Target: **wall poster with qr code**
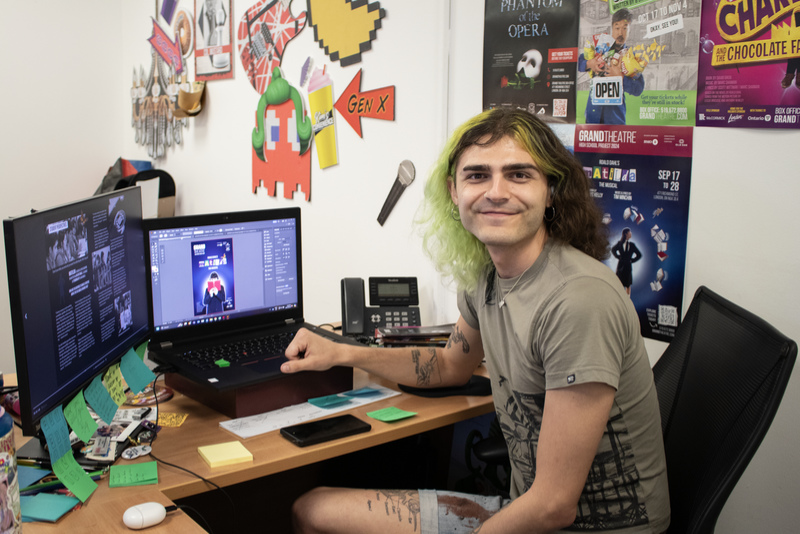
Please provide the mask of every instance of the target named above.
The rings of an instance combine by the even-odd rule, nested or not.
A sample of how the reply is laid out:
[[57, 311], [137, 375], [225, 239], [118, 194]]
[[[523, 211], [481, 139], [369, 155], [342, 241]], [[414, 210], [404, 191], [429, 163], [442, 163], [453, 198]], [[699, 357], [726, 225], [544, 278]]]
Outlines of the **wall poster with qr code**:
[[575, 99], [578, 23], [579, 0], [541, 0], [535, 1], [485, 0], [483, 78], [483, 109], [509, 107], [525, 109], [548, 122], [575, 124]]
[[574, 152], [591, 181], [591, 193], [603, 210], [603, 223], [608, 226], [610, 255], [605, 262], [616, 274], [626, 292], [630, 295], [639, 317], [643, 336], [668, 343], [674, 336], [681, 319], [687, 244], [687, 232], [691, 177], [693, 127], [576, 125]]

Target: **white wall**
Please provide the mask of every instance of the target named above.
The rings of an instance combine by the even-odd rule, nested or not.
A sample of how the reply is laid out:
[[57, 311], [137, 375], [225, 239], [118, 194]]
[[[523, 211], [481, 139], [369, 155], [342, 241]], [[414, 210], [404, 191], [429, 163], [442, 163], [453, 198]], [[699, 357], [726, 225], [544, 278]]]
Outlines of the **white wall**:
[[[65, 2], [51, 0], [46, 2], [3, 2], [3, 18], [6, 22], [0, 35], [0, 50], [4, 51], [2, 82], [0, 86], [0, 168], [3, 192], [0, 196], [0, 217], [6, 218], [72, 201], [92, 195], [108, 169], [121, 154], [123, 136], [128, 132], [113, 118], [121, 116], [127, 104], [121, 92], [125, 90], [119, 60], [124, 45], [119, 36], [121, 3], [84, 0]], [[0, 278], [0, 372], [15, 373], [5, 262], [5, 247], [2, 245]]]
[[[335, 96], [341, 93], [359, 68], [363, 68], [362, 91], [395, 84], [397, 104], [395, 122], [363, 119], [363, 140], [337, 115], [340, 166], [320, 171], [312, 154], [312, 201], [283, 199], [280, 184], [277, 198], [252, 193], [249, 142], [258, 96], [248, 83], [237, 58], [234, 80], [210, 82], [205, 112], [192, 120], [185, 142], [157, 163], [177, 179], [179, 214], [299, 205], [303, 208], [307, 319], [317, 323], [340, 317], [339, 280], [345, 276], [416, 275], [422, 287], [422, 318], [425, 323], [453, 321], [456, 313], [453, 293], [443, 285], [420, 250], [420, 241], [411, 227], [425, 177], [449, 131], [480, 110], [483, 0], [381, 0], [388, 14], [362, 63], [344, 68], [327, 61], [308, 28], [289, 43], [283, 63], [285, 76], [296, 84], [300, 66], [309, 55], [333, 75]], [[41, 16], [43, 3], [9, 3], [3, 15], [12, 22], [0, 36], [1, 49], [20, 51], [6, 56], [5, 78], [0, 87], [3, 125], [0, 149], [5, 194], [0, 199], [3, 217], [90, 195], [117, 156], [147, 160], [146, 152], [133, 142], [129, 94], [132, 67], [148, 67], [153, 1], [102, 2], [48, 0], [46, 17]], [[792, 277], [800, 271], [800, 251], [793, 233], [795, 201], [800, 197], [800, 171], [788, 156], [800, 146], [800, 132], [696, 128], [685, 299], [687, 304], [698, 285], [705, 285], [756, 313], [794, 339], [800, 339], [800, 287]], [[794, 448], [800, 437], [800, 392], [796, 370], [772, 429], [724, 509], [716, 531], [725, 533], [794, 532], [793, 500], [800, 492], [800, 468]], [[414, 161], [418, 175], [382, 229], [375, 219], [403, 159]], [[7, 292], [0, 291], [0, 371], [14, 371]], [[664, 343], [647, 341], [653, 362], [664, 351]], [[252, 2], [234, 1], [235, 22]], [[293, 13], [301, 12], [306, 2], [293, 0]]]

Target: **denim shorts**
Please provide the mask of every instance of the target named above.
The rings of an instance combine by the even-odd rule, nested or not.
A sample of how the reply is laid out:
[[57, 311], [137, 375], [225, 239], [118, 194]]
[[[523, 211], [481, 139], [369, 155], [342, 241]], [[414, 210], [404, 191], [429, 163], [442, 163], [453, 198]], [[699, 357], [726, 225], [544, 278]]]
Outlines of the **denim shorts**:
[[431, 534], [470, 533], [511, 501], [498, 496], [486, 496], [434, 490], [419, 490], [420, 506], [420, 517], [421, 525], [420, 534]]

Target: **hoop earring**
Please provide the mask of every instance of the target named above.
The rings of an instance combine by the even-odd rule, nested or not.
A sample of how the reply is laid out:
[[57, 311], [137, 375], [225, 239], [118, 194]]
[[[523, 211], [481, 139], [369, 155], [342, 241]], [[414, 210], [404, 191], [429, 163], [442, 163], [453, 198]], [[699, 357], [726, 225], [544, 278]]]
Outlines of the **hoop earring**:
[[549, 206], [551, 207], [546, 207], [544, 211], [544, 220], [547, 222], [551, 222], [555, 219], [556, 215], [556, 210], [554, 206]]
[[456, 210], [456, 207], [454, 203], [451, 207], [450, 213], [450, 217], [455, 221], [460, 222], [460, 216]]

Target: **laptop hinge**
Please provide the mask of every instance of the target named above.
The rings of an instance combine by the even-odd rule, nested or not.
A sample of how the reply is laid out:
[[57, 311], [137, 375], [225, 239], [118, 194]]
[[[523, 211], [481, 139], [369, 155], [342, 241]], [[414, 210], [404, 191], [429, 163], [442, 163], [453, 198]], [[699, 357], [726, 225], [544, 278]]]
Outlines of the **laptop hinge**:
[[289, 325], [294, 324], [299, 322], [303, 322], [303, 320], [301, 318], [300, 320], [292, 318], [289, 318], [285, 320], [285, 324]]
[[166, 350], [171, 349], [173, 345], [171, 341], [166, 341], [159, 343], [159, 348], [162, 350]]

